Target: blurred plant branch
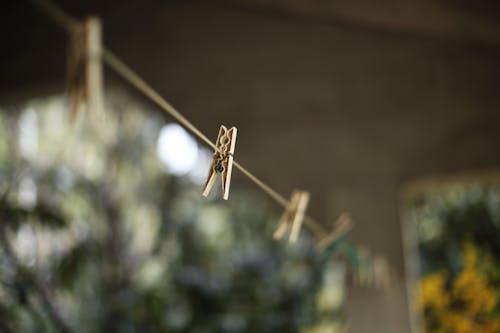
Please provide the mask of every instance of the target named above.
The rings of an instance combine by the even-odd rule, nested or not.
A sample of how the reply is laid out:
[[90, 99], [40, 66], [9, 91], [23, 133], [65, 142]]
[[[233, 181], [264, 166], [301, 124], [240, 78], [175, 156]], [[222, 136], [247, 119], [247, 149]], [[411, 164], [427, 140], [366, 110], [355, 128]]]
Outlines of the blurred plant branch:
[[40, 298], [47, 314], [56, 328], [63, 333], [73, 333], [73, 331], [63, 318], [52, 299], [49, 287], [41, 280], [36, 271], [22, 264], [14, 250], [7, 234], [7, 226], [20, 223], [17, 221], [12, 222], [7, 219], [16, 219], [25, 217], [29, 214], [34, 212], [38, 218], [46, 218], [54, 220], [61, 224], [61, 219], [46, 207], [41, 205], [35, 206], [36, 210], [31, 211], [10, 205], [7, 201], [8, 194], [14, 184], [12, 180], [0, 199], [1, 214], [0, 229], [0, 245], [7, 260], [12, 266], [13, 270], [16, 272], [15, 276], [14, 287], [18, 295], [18, 301], [20, 305], [26, 307], [29, 312], [31, 312], [35, 320], [39, 322], [43, 322], [40, 315], [29, 299], [28, 285], [32, 286]]

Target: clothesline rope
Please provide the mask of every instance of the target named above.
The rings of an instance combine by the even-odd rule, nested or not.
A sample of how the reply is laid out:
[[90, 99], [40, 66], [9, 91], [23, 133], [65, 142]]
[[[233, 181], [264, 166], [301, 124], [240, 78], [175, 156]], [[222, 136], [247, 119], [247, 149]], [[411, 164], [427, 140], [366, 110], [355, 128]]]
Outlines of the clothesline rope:
[[[203, 133], [178, 111], [166, 100], [129, 67], [108, 49], [103, 47], [102, 60], [123, 79], [133, 86], [152, 101], [203, 142], [216, 151], [218, 151], [217, 146]], [[56, 23], [70, 34], [80, 24], [78, 20], [66, 13], [52, 2], [48, 0], [31, 0], [34, 4]], [[286, 209], [289, 203], [287, 199], [257, 177], [235, 160], [233, 164], [238, 169], [257, 186], [267, 194], [281, 206]], [[328, 233], [324, 226], [316, 220], [308, 215], [304, 216], [304, 224], [313, 234], [317, 239], [321, 239]]]

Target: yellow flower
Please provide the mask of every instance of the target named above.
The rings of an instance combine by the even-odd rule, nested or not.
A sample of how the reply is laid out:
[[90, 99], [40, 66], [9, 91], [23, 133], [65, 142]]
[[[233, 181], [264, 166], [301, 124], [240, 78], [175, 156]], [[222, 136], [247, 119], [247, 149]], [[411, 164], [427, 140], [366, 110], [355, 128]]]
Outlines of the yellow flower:
[[477, 248], [474, 244], [470, 242], [466, 242], [463, 246], [463, 251], [462, 249], [464, 267], [475, 267], [477, 263], [478, 259], [478, 253]]
[[[497, 296], [499, 290], [488, 279], [487, 275], [478, 269], [480, 258], [478, 249], [471, 243], [466, 243], [463, 248], [463, 270], [447, 285], [446, 273], [442, 271], [430, 274], [421, 280], [416, 306], [421, 315], [425, 314], [424, 320], [426, 332], [439, 333], [500, 333], [500, 318], [497, 311], [499, 306]], [[492, 260], [484, 262], [484, 255], [480, 264], [495, 265], [496, 263]]]
[[437, 309], [442, 309], [448, 306], [449, 302], [449, 297], [445, 291], [445, 283], [446, 281], [444, 272], [437, 272], [428, 275], [422, 279], [418, 293], [416, 305], [416, 309], [419, 311], [423, 311], [427, 307], [431, 307]]
[[488, 281], [486, 276], [477, 270], [478, 252], [476, 247], [470, 243], [466, 243], [464, 247], [464, 268], [453, 283], [453, 296], [457, 299], [463, 302], [467, 310], [474, 314], [477, 314], [485, 312], [490, 312], [497, 306], [496, 290], [488, 284]]

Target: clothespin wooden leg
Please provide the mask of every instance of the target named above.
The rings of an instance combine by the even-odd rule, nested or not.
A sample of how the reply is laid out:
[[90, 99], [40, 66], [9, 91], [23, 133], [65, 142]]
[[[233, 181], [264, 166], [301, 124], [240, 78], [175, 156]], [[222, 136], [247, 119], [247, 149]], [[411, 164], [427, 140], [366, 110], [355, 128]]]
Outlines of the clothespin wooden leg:
[[228, 201], [229, 195], [230, 183], [231, 179], [233, 162], [233, 156], [235, 148], [236, 139], [237, 131], [236, 127], [233, 127], [227, 131], [227, 138], [229, 141], [225, 140], [226, 144], [225, 148], [230, 149], [224, 153], [226, 154], [224, 157], [225, 160], [224, 165], [224, 170], [222, 173], [222, 177], [223, 199]]
[[310, 195], [308, 192], [304, 191], [300, 192], [296, 210], [295, 215], [292, 222], [292, 227], [289, 239], [289, 243], [293, 243], [297, 241], [302, 224], [307, 206], [309, 201]]
[[287, 227], [287, 223], [285, 222], [281, 222], [276, 230], [273, 235], [273, 237], [276, 241], [277, 240], [281, 239], [286, 231]]
[[309, 192], [294, 190], [289, 203], [281, 217], [278, 227], [272, 237], [277, 240], [282, 238], [289, 226], [292, 225], [292, 229], [290, 233], [289, 242], [293, 243], [297, 240], [305, 213], [306, 208], [309, 200]]
[[338, 218], [336, 222], [333, 227], [331, 232], [323, 238], [319, 240], [317, 244], [317, 248], [322, 251], [335, 241], [340, 237], [350, 231], [354, 227], [354, 223], [350, 214], [348, 213], [342, 213]]
[[298, 203], [299, 195], [299, 191], [294, 190], [289, 201], [288, 205], [280, 218], [278, 227], [274, 233], [273, 237], [276, 241], [282, 238], [287, 230], [290, 223], [293, 218], [294, 212]]
[[74, 122], [85, 105], [88, 111], [94, 115], [102, 115], [103, 102], [102, 63], [101, 59], [102, 49], [101, 24], [99, 19], [95, 17], [90, 17], [85, 20], [83, 24], [76, 26], [70, 35], [70, 40], [68, 49], [67, 72], [67, 86], [71, 120]]
[[217, 176], [214, 170], [213, 171], [213, 166], [211, 166], [210, 169], [208, 177], [205, 185], [204, 190], [202, 194], [203, 196], [207, 197], [214, 183]]

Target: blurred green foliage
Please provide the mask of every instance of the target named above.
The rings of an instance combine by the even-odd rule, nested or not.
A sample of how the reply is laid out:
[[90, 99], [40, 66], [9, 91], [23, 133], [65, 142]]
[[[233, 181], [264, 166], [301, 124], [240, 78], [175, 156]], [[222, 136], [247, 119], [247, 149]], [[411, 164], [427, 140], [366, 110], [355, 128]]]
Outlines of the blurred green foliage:
[[469, 241], [475, 244], [482, 250], [492, 254], [496, 258], [500, 258], [500, 185], [496, 183], [468, 183], [437, 187], [415, 199], [408, 215], [410, 223], [416, 227], [420, 265], [423, 275], [447, 267], [454, 275], [462, 269], [462, 261], [460, 255], [464, 242]]
[[106, 120], [95, 122], [84, 120], [73, 126], [67, 121], [63, 99], [56, 97], [30, 102], [20, 110], [12, 107], [0, 113], [0, 220], [0, 332], [312, 332], [320, 324], [323, 332], [342, 332], [341, 315], [345, 270], [315, 252], [311, 239], [304, 235], [294, 247], [273, 241], [271, 236], [280, 210], [257, 194], [233, 184], [230, 202], [201, 198], [200, 187], [189, 178], [170, 175], [155, 153], [156, 141], [164, 120], [155, 113], [143, 111], [144, 107], [118, 92], [112, 92]]
[[491, 333], [500, 331], [500, 256], [500, 186], [498, 182], [479, 182], [473, 183], [460, 183], [438, 186], [429, 190], [415, 199], [408, 212], [408, 222], [414, 226], [416, 231], [420, 273], [415, 307], [421, 318], [422, 332], [459, 333], [469, 333], [478, 332]]

